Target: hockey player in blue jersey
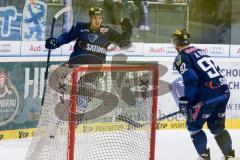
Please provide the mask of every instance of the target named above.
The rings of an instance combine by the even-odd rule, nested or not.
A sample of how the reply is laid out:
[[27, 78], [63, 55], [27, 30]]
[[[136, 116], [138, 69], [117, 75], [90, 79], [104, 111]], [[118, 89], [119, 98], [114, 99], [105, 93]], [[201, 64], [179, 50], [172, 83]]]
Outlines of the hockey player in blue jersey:
[[[99, 7], [91, 7], [89, 10], [90, 22], [88, 23], [79, 22], [72, 26], [72, 28], [67, 32], [62, 34], [57, 38], [47, 38], [45, 46], [48, 49], [54, 49], [59, 47], [72, 41], [76, 40], [74, 47], [74, 50], [71, 54], [69, 59], [68, 64], [103, 64], [106, 60], [107, 50], [110, 44], [115, 44], [122, 48], [127, 48], [131, 46], [130, 38], [132, 34], [132, 24], [128, 18], [124, 18], [121, 22], [122, 34], [116, 31], [109, 27], [102, 24], [103, 18], [103, 10]], [[103, 72], [88, 72], [79, 78], [78, 82], [79, 86], [78, 88], [77, 105], [77, 124], [80, 124], [84, 118], [84, 114], [87, 109], [88, 103], [94, 98], [99, 78], [103, 76]]]
[[[190, 46], [190, 36], [188, 32], [184, 29], [177, 29], [172, 35], [172, 42], [175, 49], [179, 52], [175, 59], [174, 65], [183, 78], [184, 88], [184, 96], [179, 98], [179, 108], [182, 114], [187, 117], [187, 128], [189, 131], [194, 145], [199, 155], [199, 159], [204, 160], [210, 160], [210, 149], [207, 148], [207, 139], [206, 135], [202, 129], [204, 123], [207, 123], [208, 128], [214, 136], [217, 143], [221, 150], [224, 155], [224, 160], [235, 156], [232, 147], [232, 141], [228, 131], [225, 128], [225, 118], [226, 106], [228, 102], [230, 95], [229, 89], [225, 79], [221, 73], [220, 69], [204, 51], [196, 47]], [[195, 105], [200, 104], [202, 105]]]
[[[109, 45], [113, 43], [117, 44], [120, 48], [129, 47], [131, 43], [130, 42], [130, 38], [132, 34], [132, 24], [128, 18], [124, 18], [121, 22], [122, 33], [119, 33], [111, 28], [102, 24], [103, 18], [103, 10], [99, 7], [91, 7], [89, 10], [90, 22], [88, 23], [79, 22], [72, 26], [72, 28], [67, 32], [61, 35], [57, 38], [47, 38], [45, 47], [48, 49], [53, 49], [57, 48], [74, 40], [77, 40], [74, 46], [74, 50], [69, 59], [69, 63], [75, 64], [83, 63], [81, 60], [81, 56], [83, 58], [89, 55], [96, 58], [96, 63], [104, 63], [106, 59], [107, 49]], [[88, 64], [92, 62], [86, 61], [85, 64]]]

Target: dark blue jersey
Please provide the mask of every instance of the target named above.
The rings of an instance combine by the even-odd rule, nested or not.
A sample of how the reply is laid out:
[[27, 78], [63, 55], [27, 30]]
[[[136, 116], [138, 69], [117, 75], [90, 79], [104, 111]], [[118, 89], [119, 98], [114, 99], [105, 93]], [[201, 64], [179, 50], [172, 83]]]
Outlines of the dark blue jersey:
[[127, 32], [119, 33], [111, 28], [107, 26], [103, 26], [103, 25], [96, 31], [92, 31], [90, 28], [90, 23], [83, 23], [79, 22], [72, 27], [70, 31], [65, 33], [58, 37], [58, 41], [59, 45], [67, 44], [68, 43], [74, 40], [76, 40], [76, 42], [74, 46], [74, 50], [70, 57], [70, 59], [71, 59], [78, 56], [79, 55], [92, 54], [96, 56], [101, 59], [105, 62], [106, 58], [107, 48], [109, 44], [113, 43], [118, 44], [121, 48], [121, 44], [131, 44], [129, 43], [123, 43], [126, 42], [130, 42], [130, 39], [132, 32]]
[[184, 89], [184, 95], [190, 99], [193, 102], [203, 101], [207, 103], [211, 103], [215, 100], [219, 100], [218, 97], [220, 97], [226, 93], [227, 95], [229, 92], [228, 87], [225, 79], [222, 75], [220, 69], [204, 51], [200, 49], [193, 47], [188, 47], [181, 51], [177, 57], [175, 59], [174, 64], [178, 71], [182, 76], [183, 77]]

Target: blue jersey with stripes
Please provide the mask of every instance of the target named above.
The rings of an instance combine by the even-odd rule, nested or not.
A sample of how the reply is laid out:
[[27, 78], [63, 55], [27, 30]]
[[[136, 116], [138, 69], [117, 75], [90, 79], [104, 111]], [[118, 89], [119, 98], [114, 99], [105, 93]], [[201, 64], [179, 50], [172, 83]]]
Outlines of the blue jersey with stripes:
[[228, 86], [226, 82], [226, 80], [222, 74], [220, 69], [213, 61], [209, 55], [208, 55], [202, 50], [198, 48], [191, 46], [182, 50], [176, 57], [174, 63], [174, 65], [183, 78], [184, 88], [184, 95], [189, 98], [192, 102], [196, 102], [203, 101], [207, 103], [214, 102], [214, 100], [219, 101], [218, 97], [220, 97], [225, 94], [229, 94]]

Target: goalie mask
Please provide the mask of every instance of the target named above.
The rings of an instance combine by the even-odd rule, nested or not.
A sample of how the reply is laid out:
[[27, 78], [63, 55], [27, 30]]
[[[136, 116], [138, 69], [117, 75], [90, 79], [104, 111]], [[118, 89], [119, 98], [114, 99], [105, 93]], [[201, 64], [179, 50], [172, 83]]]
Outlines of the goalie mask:
[[177, 29], [172, 35], [172, 42], [174, 45], [175, 46], [177, 45], [182, 46], [186, 46], [190, 44], [190, 36], [186, 29]]

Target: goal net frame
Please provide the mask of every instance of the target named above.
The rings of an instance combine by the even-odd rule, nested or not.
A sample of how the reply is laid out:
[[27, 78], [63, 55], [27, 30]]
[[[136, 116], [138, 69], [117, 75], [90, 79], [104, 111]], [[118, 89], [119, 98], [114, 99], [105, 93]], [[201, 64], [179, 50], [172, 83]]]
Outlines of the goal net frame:
[[[115, 64], [93, 65], [83, 65], [64, 66], [52, 67], [50, 71], [56, 72], [57, 69], [59, 73], [54, 73], [52, 77], [51, 75], [48, 80], [48, 88], [50, 89], [53, 87], [51, 83], [58, 83], [59, 77], [70, 77], [66, 83], [70, 83], [70, 86], [68, 86], [69, 93], [68, 98], [64, 102], [66, 106], [67, 110], [65, 109], [66, 114], [64, 122], [64, 133], [59, 135], [58, 134], [59, 132], [54, 129], [59, 129], [62, 133], [62, 127], [58, 128], [58, 121], [55, 121], [56, 118], [52, 118], [52, 112], [56, 112], [56, 107], [54, 111], [50, 109], [59, 101], [59, 99], [52, 104], [47, 105], [47, 101], [46, 100], [42, 109], [43, 113], [40, 118], [38, 126], [34, 137], [27, 154], [26, 160], [32, 160], [35, 156], [39, 160], [48, 160], [45, 155], [46, 146], [54, 140], [54, 136], [57, 141], [59, 137], [65, 136], [63, 144], [67, 147], [60, 147], [57, 153], [63, 149], [65, 150], [63, 153], [57, 156], [64, 155], [61, 159], [70, 160], [79, 160], [79, 152], [76, 148], [79, 147], [79, 134], [85, 134], [78, 132], [77, 127], [83, 125], [82, 122], [78, 123], [79, 122], [78, 118], [79, 113], [78, 106], [79, 95], [78, 91], [82, 89], [79, 88], [79, 74], [89, 73], [96, 72], [97, 74], [101, 72], [119, 73], [135, 73], [141, 75], [147, 73], [151, 73], [146, 77], [150, 79], [151, 83], [148, 84], [151, 90], [146, 92], [152, 93], [147, 98], [149, 102], [143, 104], [144, 108], [150, 110], [146, 112], [148, 116], [146, 120], [139, 122], [138, 118], [136, 123], [135, 119], [131, 119], [123, 120], [115, 119], [118, 121], [105, 121], [108, 123], [114, 124], [115, 122], [123, 124], [128, 127], [123, 136], [126, 138], [129, 136], [129, 139], [126, 141], [134, 144], [134, 148], [131, 148], [133, 146], [129, 146], [132, 151], [130, 156], [138, 158], [133, 155], [135, 149], [139, 149], [139, 153], [145, 149], [143, 156], [139, 159], [144, 160], [154, 160], [155, 152], [155, 147], [157, 118], [158, 88], [159, 73], [158, 64], [152, 63], [134, 64], [125, 64]], [[113, 145], [119, 143], [125, 143], [124, 139], [116, 137], [117, 138]], [[118, 155], [113, 156], [118, 159], [124, 160], [128, 160], [130, 158], [126, 155], [124, 155], [125, 158], [119, 158], [123, 155]], [[112, 111], [108, 112], [110, 116], [125, 116], [123, 115], [119, 115], [119, 112], [115, 113], [115, 111], [112, 115]], [[141, 136], [136, 135], [136, 132], [144, 132], [144, 138], [145, 139], [141, 140]], [[126, 113], [126, 109], [128, 112], [128, 107], [131, 106], [124, 103], [125, 109], [121, 114]], [[128, 154], [128, 152], [124, 151], [128, 148], [122, 147], [123, 151], [119, 154]], [[85, 148], [84, 145], [89, 141], [81, 143], [81, 147]], [[112, 136], [112, 132], [107, 134], [108, 138]], [[58, 143], [54, 142], [54, 147], [58, 147]], [[38, 155], [44, 155], [43, 158], [38, 158]], [[53, 92], [58, 94], [62, 91], [58, 90], [58, 91]], [[138, 145], [143, 143], [143, 145], [140, 149]], [[134, 110], [129, 109], [131, 113], [134, 113]], [[96, 154], [101, 154], [101, 152], [97, 151], [96, 150]], [[100, 143], [104, 143], [105, 141], [101, 139]], [[112, 81], [110, 81], [110, 85], [114, 85]], [[141, 123], [142, 125], [138, 126], [134, 125]], [[89, 118], [87, 115], [89, 113], [85, 113], [85, 116]], [[90, 140], [90, 145], [95, 145], [95, 143], [92, 144]], [[94, 138], [96, 133], [92, 133]], [[50, 120], [45, 118], [49, 116]], [[145, 112], [139, 111], [140, 114]], [[50, 149], [47, 154], [51, 153]], [[87, 119], [85, 123], [89, 123]], [[97, 122], [93, 121], [93, 125]], [[115, 140], [115, 136], [113, 136], [113, 140]], [[134, 138], [134, 136], [138, 136], [138, 138]], [[51, 139], [53, 136], [53, 139], [49, 140], [49, 136]], [[135, 142], [139, 140], [140, 136], [140, 142]], [[118, 95], [118, 98], [123, 98]], [[138, 110], [138, 107], [133, 109]], [[48, 122], [50, 127], [47, 126]], [[61, 83], [65, 83], [63, 80]], [[52, 96], [56, 98], [56, 95]], [[46, 98], [50, 98], [47, 95]], [[105, 134], [99, 134], [102, 136]], [[55, 116], [62, 119], [56, 115]], [[53, 121], [51, 123], [51, 118]], [[52, 131], [47, 131], [50, 129]], [[51, 94], [51, 91], [48, 93]], [[49, 115], [49, 111], [51, 112]], [[48, 147], [52, 147], [51, 145]], [[148, 126], [145, 128], [143, 127]], [[121, 135], [121, 128], [120, 133]], [[147, 157], [149, 158], [142, 158]]]
[[157, 117], [156, 115], [157, 111], [158, 91], [158, 79], [159, 75], [158, 70], [158, 66], [154, 64], [149, 65], [143, 64], [145, 65], [104, 65], [98, 66], [94, 65], [88, 66], [74, 67], [72, 77], [72, 82], [71, 101], [71, 111], [72, 115], [69, 122], [69, 127], [70, 131], [69, 136], [69, 151], [68, 160], [74, 160], [74, 151], [75, 135], [75, 131], [76, 115], [76, 108], [77, 91], [78, 83], [77, 76], [78, 72], [93, 71], [100, 71], [98, 72], [105, 71], [103, 72], [109, 71], [107, 72], [116, 71], [138, 71], [149, 70], [153, 72], [153, 82], [154, 80], [153, 87], [154, 87], [153, 91], [152, 102], [153, 102], [152, 107], [152, 119], [151, 130], [150, 151], [150, 160], [154, 160], [155, 152], [156, 127], [157, 123], [156, 124]]

